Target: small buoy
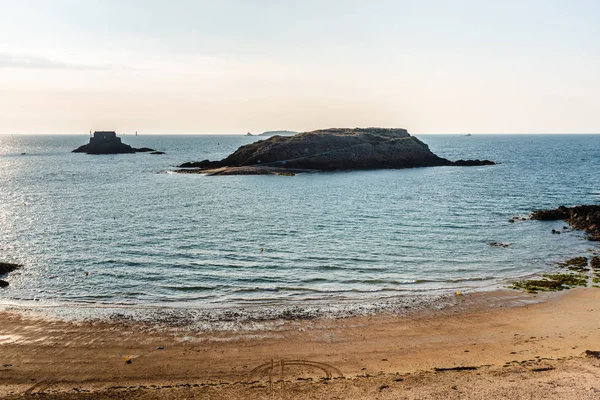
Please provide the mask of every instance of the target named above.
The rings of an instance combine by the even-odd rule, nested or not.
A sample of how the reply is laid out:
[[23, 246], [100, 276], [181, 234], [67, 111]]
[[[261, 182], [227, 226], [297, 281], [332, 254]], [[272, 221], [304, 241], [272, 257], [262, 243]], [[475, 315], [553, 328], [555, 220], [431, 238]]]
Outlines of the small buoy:
[[88, 276], [89, 274], [88, 270], [87, 272], [86, 270], [85, 275]]
[[456, 296], [460, 296], [461, 294], [461, 292], [460, 291], [456, 291], [455, 295], [456, 293]]

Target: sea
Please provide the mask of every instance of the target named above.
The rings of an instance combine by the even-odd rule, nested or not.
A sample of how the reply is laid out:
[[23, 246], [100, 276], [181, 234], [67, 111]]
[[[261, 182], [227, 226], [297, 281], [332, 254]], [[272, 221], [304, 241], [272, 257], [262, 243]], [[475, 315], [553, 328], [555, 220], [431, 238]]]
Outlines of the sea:
[[[417, 135], [437, 155], [450, 159], [489, 159], [500, 163], [492, 166], [415, 168], [411, 169], [305, 173], [294, 176], [211, 176], [173, 173], [183, 161], [220, 160], [244, 145], [264, 138], [239, 135], [122, 135], [122, 141], [135, 147], [151, 147], [167, 154], [88, 155], [70, 152], [88, 141], [88, 135], [9, 135], [0, 135], [0, 261], [20, 263], [25, 267], [5, 278], [11, 286], [0, 290], [0, 303], [6, 306], [40, 308], [87, 318], [119, 314], [151, 315], [194, 315], [204, 321], [265, 318], [348, 315], [348, 311], [380, 312], [390, 306], [407, 308], [418, 299], [505, 288], [513, 281], [551, 271], [562, 260], [587, 253], [598, 245], [585, 240], [583, 233], [565, 228], [563, 221], [543, 222], [523, 219], [534, 209], [600, 203], [600, 135], [503, 135]], [[491, 246], [492, 241], [504, 243], [506, 247]]]

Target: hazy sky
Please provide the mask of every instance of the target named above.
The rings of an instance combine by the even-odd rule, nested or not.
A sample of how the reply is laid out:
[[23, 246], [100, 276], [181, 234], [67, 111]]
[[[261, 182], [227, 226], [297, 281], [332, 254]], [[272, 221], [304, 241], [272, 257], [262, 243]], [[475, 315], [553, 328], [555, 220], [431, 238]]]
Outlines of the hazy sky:
[[600, 2], [596, 0], [471, 0], [356, 1], [128, 0], [0, 0], [0, 133], [79, 133], [104, 129], [128, 133], [136, 130], [147, 133], [243, 133], [276, 129], [307, 130], [330, 127], [378, 126], [407, 128], [412, 133], [600, 132]]

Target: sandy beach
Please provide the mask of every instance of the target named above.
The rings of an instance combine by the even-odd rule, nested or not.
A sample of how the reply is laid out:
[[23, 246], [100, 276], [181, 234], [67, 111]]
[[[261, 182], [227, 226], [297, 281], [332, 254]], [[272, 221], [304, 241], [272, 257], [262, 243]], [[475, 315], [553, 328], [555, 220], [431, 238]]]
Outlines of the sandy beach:
[[76, 323], [44, 319], [31, 312], [5, 310], [0, 313], [0, 397], [20, 399], [23, 394], [46, 399], [138, 398], [283, 399], [387, 399], [462, 398], [591, 399], [600, 398], [600, 360], [588, 351], [600, 351], [600, 290], [589, 288], [557, 293], [532, 295], [509, 290], [457, 296], [453, 305], [440, 309], [426, 309], [403, 316], [381, 315], [330, 320], [287, 321], [265, 331], [191, 333], [180, 329], [151, 331], [132, 324]]

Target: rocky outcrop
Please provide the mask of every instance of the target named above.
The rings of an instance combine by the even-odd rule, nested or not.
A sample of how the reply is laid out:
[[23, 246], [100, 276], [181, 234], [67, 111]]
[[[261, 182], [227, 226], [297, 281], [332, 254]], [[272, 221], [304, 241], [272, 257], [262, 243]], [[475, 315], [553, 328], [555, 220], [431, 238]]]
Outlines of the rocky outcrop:
[[[10, 263], [0, 262], [0, 276], [2, 276], [21, 268], [22, 266], [18, 264]], [[0, 280], [0, 288], [4, 288], [8, 286], [9, 286], [9, 282], [2, 280]]]
[[72, 151], [76, 153], [99, 154], [124, 154], [140, 152], [154, 152], [154, 149], [146, 148], [134, 148], [121, 142], [121, 138], [117, 137], [115, 131], [96, 131], [88, 144], [82, 146]]
[[7, 274], [23, 267], [19, 264], [10, 263], [0, 262], [0, 276], [3, 275]]
[[223, 168], [237, 168], [240, 174], [239, 167], [253, 167], [243, 169], [257, 174], [256, 169], [269, 167], [270, 174], [285, 170], [314, 171], [352, 170], [406, 168], [433, 166], [450, 166], [493, 165], [493, 162], [486, 160], [462, 160], [455, 162], [439, 157], [430, 151], [427, 145], [411, 135], [405, 129], [365, 128], [348, 129], [335, 128], [308, 132], [286, 137], [276, 136], [243, 146], [222, 161], [211, 161], [191, 162], [180, 165], [181, 168], [197, 168], [202, 172], [211, 173], [212, 170], [220, 169], [220, 174], [225, 174]]
[[600, 205], [579, 205], [581, 206], [569, 207], [561, 206], [555, 209], [545, 210], [536, 210], [531, 213], [530, 218], [536, 220], [542, 220], [546, 221], [553, 220], [564, 220], [574, 229], [585, 231], [589, 240], [600, 241]]
[[191, 162], [187, 162], [180, 165], [178, 166], [181, 168], [188, 168], [205, 169], [218, 168], [223, 167], [222, 163], [220, 161], [216, 161], [202, 160], [204, 161]]
[[477, 159], [473, 160], [458, 160], [454, 162], [453, 163], [454, 166], [472, 166], [491, 165], [495, 165], [496, 163], [492, 161], [488, 160], [482, 160]]

